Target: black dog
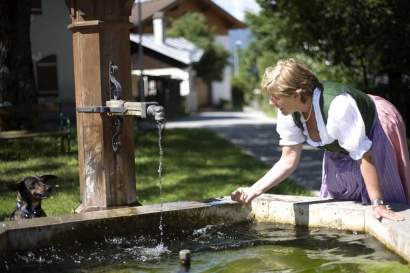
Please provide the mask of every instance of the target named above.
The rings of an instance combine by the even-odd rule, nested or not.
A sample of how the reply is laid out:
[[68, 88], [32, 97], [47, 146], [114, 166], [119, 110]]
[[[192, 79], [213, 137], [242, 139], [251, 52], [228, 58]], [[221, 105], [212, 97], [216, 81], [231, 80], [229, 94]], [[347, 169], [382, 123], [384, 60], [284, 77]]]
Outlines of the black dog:
[[31, 176], [25, 177], [17, 183], [11, 186], [10, 185], [10, 189], [17, 191], [17, 199], [16, 208], [10, 216], [10, 220], [23, 219], [42, 217], [46, 216], [46, 214], [41, 207], [41, 199], [47, 199], [53, 187], [47, 184], [47, 183], [52, 180], [56, 179], [57, 177], [53, 175], [44, 175], [42, 176]]

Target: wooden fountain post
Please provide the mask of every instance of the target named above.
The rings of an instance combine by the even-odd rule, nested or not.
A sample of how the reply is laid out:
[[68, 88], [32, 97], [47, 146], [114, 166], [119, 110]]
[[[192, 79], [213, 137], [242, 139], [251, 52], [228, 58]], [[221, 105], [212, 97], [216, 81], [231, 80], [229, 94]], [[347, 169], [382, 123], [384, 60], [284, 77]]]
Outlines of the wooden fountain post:
[[[133, 0], [65, 0], [71, 15], [71, 24], [67, 27], [72, 31], [73, 45], [76, 107], [100, 106], [110, 99], [109, 74], [109, 62], [118, 66], [117, 78], [122, 87], [122, 100], [131, 100], [131, 64], [129, 31], [132, 25], [129, 21]], [[118, 152], [114, 152], [112, 147], [113, 127], [113, 118], [105, 114], [95, 113], [77, 113], [78, 152], [81, 202], [82, 203], [76, 212], [81, 212], [104, 209], [111, 207], [133, 205], [136, 201], [136, 190], [132, 117], [122, 117], [122, 125], [120, 137], [121, 146]]]

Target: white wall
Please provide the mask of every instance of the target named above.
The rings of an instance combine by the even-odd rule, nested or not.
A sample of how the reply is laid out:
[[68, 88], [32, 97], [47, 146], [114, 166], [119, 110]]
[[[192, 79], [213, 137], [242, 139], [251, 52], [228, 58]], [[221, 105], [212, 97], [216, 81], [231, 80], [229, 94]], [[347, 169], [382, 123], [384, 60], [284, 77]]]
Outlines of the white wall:
[[32, 15], [31, 28], [31, 44], [33, 59], [36, 60], [52, 54], [57, 55], [58, 83], [58, 100], [62, 102], [74, 102], [75, 94], [74, 96], [75, 85], [74, 87], [73, 56], [71, 32], [67, 28], [70, 21], [69, 13], [64, 0], [42, 0], [42, 14], [36, 15]]
[[[220, 82], [213, 82], [212, 85], [212, 101], [213, 105], [217, 105], [220, 103], [221, 99], [231, 102], [232, 98], [231, 87], [231, 82], [232, 68], [228, 65], [227, 65], [224, 70], [224, 76], [222, 81]], [[219, 35], [215, 37], [215, 42], [221, 44], [225, 47], [226, 50], [230, 51], [229, 44], [229, 40], [228, 36], [223, 36]]]
[[[160, 69], [144, 69], [144, 75], [161, 76], [169, 76], [173, 79], [177, 79], [181, 80], [180, 87], [180, 95], [186, 98], [185, 103], [185, 110], [188, 112], [194, 112], [198, 110], [198, 100], [197, 91], [194, 84], [195, 74], [193, 70], [189, 68], [185, 69], [173, 68], [164, 68]], [[132, 75], [140, 75], [140, 70], [132, 70]]]
[[[188, 70], [185, 70], [177, 68], [162, 68], [158, 69], [144, 69], [143, 75], [160, 76], [169, 76], [173, 79], [176, 79], [181, 80], [180, 87], [180, 95], [182, 96], [186, 96], [190, 94], [189, 84], [190, 78], [189, 80], [190, 75]], [[135, 75], [139, 75], [140, 74], [140, 70], [132, 70], [131, 74]]]

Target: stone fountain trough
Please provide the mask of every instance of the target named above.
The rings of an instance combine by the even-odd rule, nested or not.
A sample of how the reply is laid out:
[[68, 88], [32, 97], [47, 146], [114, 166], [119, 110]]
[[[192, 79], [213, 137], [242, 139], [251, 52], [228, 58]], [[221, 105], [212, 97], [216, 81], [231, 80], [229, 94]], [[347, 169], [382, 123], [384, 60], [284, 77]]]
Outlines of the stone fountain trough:
[[[374, 218], [370, 207], [347, 201], [336, 201], [312, 197], [263, 194], [249, 205], [242, 205], [232, 201], [228, 198], [217, 199], [206, 202], [192, 202], [186, 201], [167, 203], [163, 204], [162, 211], [165, 232], [179, 232], [183, 230], [192, 230], [206, 225], [225, 224], [232, 224], [249, 221], [302, 226], [309, 228], [316, 228], [321, 227], [358, 232], [369, 233], [402, 258], [410, 262], [410, 207], [402, 205], [393, 205], [393, 208], [405, 214], [407, 220], [400, 222], [385, 220], [379, 221]], [[63, 246], [75, 242], [85, 242], [95, 240], [101, 240], [108, 236], [120, 236], [130, 234], [147, 234], [158, 233], [158, 228], [161, 211], [161, 205], [148, 205], [150, 206], [128, 207], [83, 213], [58, 217], [49, 217], [0, 223], [0, 253], [4, 256], [20, 251], [31, 250], [52, 246]]]

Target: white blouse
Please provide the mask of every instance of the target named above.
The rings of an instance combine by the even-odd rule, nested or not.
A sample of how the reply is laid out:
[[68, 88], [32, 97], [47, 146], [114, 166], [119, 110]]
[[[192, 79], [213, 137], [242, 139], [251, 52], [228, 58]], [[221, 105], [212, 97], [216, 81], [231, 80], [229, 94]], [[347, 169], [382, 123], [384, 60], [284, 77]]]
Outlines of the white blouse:
[[280, 137], [279, 145], [283, 146], [300, 144], [306, 142], [310, 145], [316, 147], [325, 145], [331, 143], [337, 139], [340, 146], [347, 151], [352, 159], [356, 160], [361, 159], [366, 152], [371, 148], [372, 142], [366, 135], [365, 130], [365, 125], [355, 100], [347, 93], [343, 93], [335, 97], [329, 107], [327, 124], [325, 124], [320, 108], [319, 102], [321, 90], [315, 88], [313, 95], [313, 112], [314, 112], [320, 137], [320, 142], [313, 141], [309, 136], [305, 121], [301, 118], [304, 130], [303, 131], [295, 124], [291, 115], [284, 116], [279, 110], [277, 117], [277, 131]]

